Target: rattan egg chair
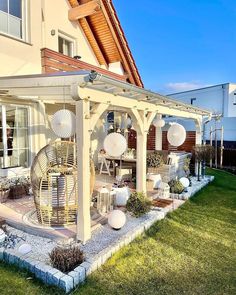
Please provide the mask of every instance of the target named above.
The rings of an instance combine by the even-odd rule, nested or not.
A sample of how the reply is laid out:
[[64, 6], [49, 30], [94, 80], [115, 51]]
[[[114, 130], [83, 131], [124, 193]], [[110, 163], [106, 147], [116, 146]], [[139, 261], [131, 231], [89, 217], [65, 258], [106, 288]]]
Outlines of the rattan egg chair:
[[[32, 188], [38, 221], [42, 224], [50, 226], [59, 226], [75, 224], [77, 212], [78, 204], [77, 179], [77, 170], [76, 145], [74, 142], [64, 141], [54, 141], [41, 149], [35, 158], [31, 168], [31, 178]], [[91, 194], [93, 189], [95, 174], [91, 176]], [[92, 159], [90, 162], [90, 171], [92, 171], [91, 167], [94, 166]]]

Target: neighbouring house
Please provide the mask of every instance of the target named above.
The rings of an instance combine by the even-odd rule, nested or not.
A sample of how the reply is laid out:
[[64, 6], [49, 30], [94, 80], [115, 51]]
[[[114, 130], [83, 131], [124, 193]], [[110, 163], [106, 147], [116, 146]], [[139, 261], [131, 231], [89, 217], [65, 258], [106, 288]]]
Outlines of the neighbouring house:
[[[236, 148], [236, 84], [232, 83], [225, 83], [202, 88], [185, 91], [176, 93], [168, 94], [167, 96], [186, 103], [196, 106], [208, 109], [214, 114], [222, 115], [221, 119], [215, 122], [213, 118], [209, 123], [206, 124], [206, 139], [209, 143], [210, 137], [210, 128], [215, 129], [215, 124], [216, 122], [216, 128], [220, 129], [222, 125], [224, 129], [224, 135], [223, 139], [225, 148]], [[195, 127], [191, 122], [181, 120], [181, 122], [189, 132], [193, 131]], [[217, 135], [217, 139], [219, 143], [220, 140], [220, 133], [218, 130]], [[214, 134], [213, 139], [214, 141]]]
[[[164, 145], [162, 129], [151, 126], [153, 119], [158, 115], [178, 117], [193, 120], [195, 127], [192, 137], [195, 145], [201, 143], [203, 120], [211, 116], [211, 112], [161, 95], [144, 89], [143, 84], [128, 45], [111, 0], [81, 0], [33, 1], [21, 0], [11, 1], [7, 0], [0, 3], [0, 58], [1, 62], [0, 73], [0, 170], [1, 176], [11, 176], [28, 173], [36, 154], [43, 147], [56, 138], [50, 126], [52, 116], [55, 112], [64, 108], [71, 110], [76, 116], [76, 137], [72, 140], [76, 141], [78, 176], [78, 198], [77, 239], [86, 242], [91, 236], [89, 162], [91, 156], [96, 161], [97, 153], [103, 146], [103, 140], [107, 134], [107, 122], [123, 114], [130, 117], [134, 130], [129, 132], [134, 136], [129, 135], [129, 144], [136, 148], [136, 168], [137, 190], [146, 192], [146, 158], [148, 143], [155, 149], [162, 150]], [[109, 118], [108, 113], [114, 114]]]

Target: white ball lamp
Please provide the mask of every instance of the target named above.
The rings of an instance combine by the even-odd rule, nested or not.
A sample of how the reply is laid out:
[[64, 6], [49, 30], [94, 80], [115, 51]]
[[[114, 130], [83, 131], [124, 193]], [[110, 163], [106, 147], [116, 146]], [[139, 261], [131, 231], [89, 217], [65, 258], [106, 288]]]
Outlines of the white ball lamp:
[[74, 113], [69, 110], [65, 109], [58, 111], [53, 115], [51, 122], [51, 125], [52, 129], [57, 136], [61, 138], [68, 138], [74, 135], [76, 130], [76, 118]]
[[157, 118], [153, 120], [153, 124], [156, 128], [157, 127], [161, 128], [165, 126], [165, 121], [164, 120], [160, 118]]
[[189, 179], [185, 177], [180, 178], [179, 180], [183, 186], [185, 188], [189, 187], [190, 183]]
[[177, 123], [173, 123], [175, 124], [172, 124], [167, 133], [167, 137], [168, 141], [172, 146], [176, 146], [177, 147], [183, 144], [186, 138], [186, 132], [185, 128], [181, 125]]
[[125, 225], [126, 221], [126, 215], [120, 210], [114, 210], [109, 214], [108, 219], [108, 224], [114, 229], [118, 230], [122, 228]]
[[127, 147], [127, 143], [126, 139], [122, 134], [114, 132], [115, 133], [110, 133], [110, 134], [106, 136], [103, 146], [104, 146], [104, 149], [109, 156], [114, 157], [119, 157], [126, 151]]

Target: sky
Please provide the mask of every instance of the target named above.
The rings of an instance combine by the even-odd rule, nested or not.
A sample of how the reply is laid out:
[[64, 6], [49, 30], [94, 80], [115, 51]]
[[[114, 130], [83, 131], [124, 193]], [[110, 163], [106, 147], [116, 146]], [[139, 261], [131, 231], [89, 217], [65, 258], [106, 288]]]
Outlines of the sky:
[[236, 0], [134, 0], [112, 0], [121, 23], [140, 74], [146, 88], [161, 93], [166, 94], [228, 82], [236, 83]]

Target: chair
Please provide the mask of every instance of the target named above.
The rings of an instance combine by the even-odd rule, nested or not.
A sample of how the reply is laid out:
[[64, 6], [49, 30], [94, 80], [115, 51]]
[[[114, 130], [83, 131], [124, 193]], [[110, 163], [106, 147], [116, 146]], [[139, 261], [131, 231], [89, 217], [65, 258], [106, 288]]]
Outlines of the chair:
[[[111, 161], [110, 161], [106, 159], [104, 154], [100, 154], [98, 158], [98, 163], [102, 164], [100, 166], [100, 170], [99, 174], [101, 175], [102, 174], [108, 174], [109, 176], [111, 175], [110, 171]], [[102, 169], [106, 168], [105, 169], [105, 170]]]
[[[54, 141], [47, 145], [39, 151], [33, 162], [31, 169], [31, 180], [32, 188], [38, 221], [43, 225], [56, 226], [75, 224], [76, 220], [78, 205], [77, 174], [78, 167], [77, 166], [76, 145], [74, 142], [64, 141]], [[95, 178], [95, 172], [93, 160], [90, 160], [90, 193], [92, 194]]]

